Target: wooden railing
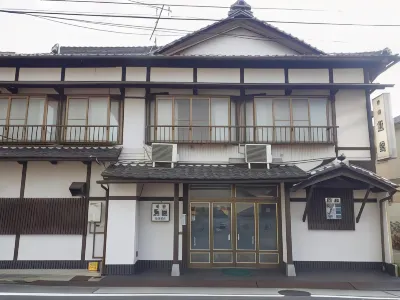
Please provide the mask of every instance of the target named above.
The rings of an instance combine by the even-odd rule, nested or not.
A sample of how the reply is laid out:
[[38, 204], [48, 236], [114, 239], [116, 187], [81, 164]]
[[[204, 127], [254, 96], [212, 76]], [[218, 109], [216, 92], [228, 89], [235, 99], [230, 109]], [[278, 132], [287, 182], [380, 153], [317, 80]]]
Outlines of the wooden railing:
[[102, 144], [107, 145], [119, 143], [119, 126], [105, 126], [97, 125], [93, 126], [69, 125], [0, 125], [0, 143], [3, 144]]
[[147, 142], [151, 143], [155, 142], [162, 143], [215, 143], [226, 144], [233, 143], [278, 144], [335, 144], [335, 132], [336, 128], [332, 126], [167, 126], [161, 125], [159, 126], [147, 126]]

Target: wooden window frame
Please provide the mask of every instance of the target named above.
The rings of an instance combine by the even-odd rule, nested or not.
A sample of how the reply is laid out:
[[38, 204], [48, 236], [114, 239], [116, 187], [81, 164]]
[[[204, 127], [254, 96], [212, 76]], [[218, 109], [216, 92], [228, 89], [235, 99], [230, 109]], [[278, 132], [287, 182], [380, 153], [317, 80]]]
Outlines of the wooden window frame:
[[[85, 127], [84, 140], [86, 143], [88, 134], [88, 121], [90, 105], [90, 98], [107, 98], [108, 103], [107, 108], [107, 124], [97, 126], [106, 126], [106, 132], [107, 142], [109, 142], [110, 123], [111, 113], [111, 103], [114, 101], [119, 103], [118, 112], [119, 113], [118, 118], [118, 126], [117, 143], [119, 143], [121, 139], [121, 119], [123, 106], [121, 100], [113, 99], [112, 95], [90, 94], [92, 95], [71, 95], [67, 96], [67, 99], [64, 114], [63, 123], [63, 127], [67, 128], [69, 126], [74, 126], [68, 124], [69, 116], [69, 110], [70, 100], [77, 99], [85, 99], [86, 103], [85, 125], [81, 126]], [[65, 141], [67, 132], [68, 131], [64, 130], [64, 139]]]
[[[193, 142], [193, 100], [199, 100], [208, 101], [208, 115], [209, 121], [208, 123], [210, 139], [211, 140], [213, 127], [211, 117], [212, 99], [226, 99], [228, 102], [228, 125], [225, 127], [228, 127], [229, 137], [228, 144], [232, 139], [231, 133], [232, 121], [231, 119], [232, 115], [231, 108], [232, 110], [231, 101], [232, 101], [231, 96], [217, 95], [159, 95], [150, 101], [155, 103], [153, 112], [151, 112], [151, 102], [149, 106], [150, 113], [148, 125], [153, 126], [153, 135], [155, 140], [157, 136], [158, 122], [158, 105], [159, 101], [167, 100], [171, 100], [172, 104], [171, 125], [164, 125], [172, 127], [171, 134], [174, 140], [175, 134], [175, 124], [176, 120], [175, 115], [175, 102], [178, 100], [189, 100], [189, 137], [188, 142]], [[154, 115], [154, 124], [151, 124], [151, 113], [155, 114]]]

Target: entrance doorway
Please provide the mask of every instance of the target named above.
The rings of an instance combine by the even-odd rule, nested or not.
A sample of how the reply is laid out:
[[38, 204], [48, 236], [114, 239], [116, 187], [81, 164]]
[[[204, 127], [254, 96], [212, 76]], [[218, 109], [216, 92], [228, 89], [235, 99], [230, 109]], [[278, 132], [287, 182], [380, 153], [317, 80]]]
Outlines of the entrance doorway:
[[222, 267], [238, 267], [271, 268], [278, 267], [280, 262], [279, 251], [278, 213], [279, 209], [278, 201], [254, 200], [248, 201], [241, 199], [229, 199], [229, 201], [194, 201], [189, 204], [189, 260], [189, 267], [197, 268]]

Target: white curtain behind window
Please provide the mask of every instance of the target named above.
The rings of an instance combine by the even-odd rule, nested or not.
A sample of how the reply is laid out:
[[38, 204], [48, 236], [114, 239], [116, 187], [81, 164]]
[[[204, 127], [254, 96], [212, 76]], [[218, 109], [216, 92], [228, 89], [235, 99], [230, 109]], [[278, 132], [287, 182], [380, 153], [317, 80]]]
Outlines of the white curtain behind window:
[[44, 120], [45, 102], [45, 97], [30, 97], [29, 102], [27, 121], [26, 125], [31, 125], [27, 127], [27, 141], [40, 141], [42, 137], [42, 133], [43, 129], [42, 127]]
[[256, 141], [260, 143], [268, 143], [273, 141], [273, 130], [272, 125], [273, 127], [272, 104], [272, 99], [264, 98], [254, 98], [255, 104], [256, 126]]
[[292, 135], [293, 141], [300, 142], [309, 142], [310, 137], [309, 118], [309, 114], [308, 99], [292, 98], [292, 126], [293, 124]]
[[274, 102], [275, 128], [275, 141], [279, 143], [280, 142], [290, 142], [291, 138], [290, 117], [290, 99], [285, 99], [275, 98]]
[[172, 129], [172, 114], [173, 116], [172, 109], [172, 99], [165, 98], [161, 98], [157, 100], [157, 121], [156, 136], [156, 140], [162, 142], [168, 142], [173, 140]]
[[119, 131], [119, 105], [120, 102], [118, 101], [111, 101], [110, 118], [110, 126], [118, 126], [116, 127], [110, 127], [109, 132], [109, 136], [108, 141], [113, 142], [114, 142], [118, 141]]
[[8, 134], [8, 138], [13, 142], [23, 140], [26, 138], [26, 132], [24, 127], [26, 120], [26, 115], [28, 102], [27, 98], [13, 98], [11, 102], [11, 106], [9, 120], [9, 125], [15, 125], [10, 127], [9, 126]]
[[246, 125], [245, 133], [246, 131], [246, 142], [253, 142], [254, 140], [254, 118], [253, 101], [251, 100], [252, 101], [247, 101], [245, 105], [245, 114], [246, 122], [245, 127]]
[[87, 141], [92, 142], [106, 142], [108, 138], [107, 136], [109, 128], [108, 127], [108, 122], [109, 114], [108, 116], [109, 102], [109, 97], [90, 97], [89, 102], [88, 120], [88, 124], [86, 136]]
[[214, 142], [222, 142], [229, 141], [229, 99], [225, 98], [211, 98], [211, 126], [214, 126], [211, 128], [212, 140]]
[[58, 135], [56, 124], [57, 126], [57, 123], [58, 101], [56, 101], [48, 100], [47, 109], [46, 130], [46, 141], [56, 141], [57, 133]]
[[320, 128], [312, 128], [311, 133], [311, 137], [313, 141], [326, 142], [332, 135], [332, 129], [327, 129], [323, 127], [328, 126], [327, 113], [327, 98], [313, 98], [309, 100], [310, 102], [310, 118], [311, 126], [323, 126]]
[[[208, 98], [192, 98], [192, 126], [193, 124], [192, 133], [192, 141], [203, 141], [205, 142], [210, 141], [210, 106], [209, 108], [210, 103]], [[195, 127], [197, 126], [203, 126], [201, 127]]]
[[67, 123], [67, 127], [65, 131], [65, 137], [64, 137], [66, 141], [85, 141], [85, 134], [86, 122], [88, 99], [86, 98], [72, 98], [74, 99], [69, 99], [68, 104]]
[[0, 98], [0, 141], [7, 141], [6, 131], [5, 130], [5, 126], [7, 123], [8, 106], [9, 100], [8, 98]]

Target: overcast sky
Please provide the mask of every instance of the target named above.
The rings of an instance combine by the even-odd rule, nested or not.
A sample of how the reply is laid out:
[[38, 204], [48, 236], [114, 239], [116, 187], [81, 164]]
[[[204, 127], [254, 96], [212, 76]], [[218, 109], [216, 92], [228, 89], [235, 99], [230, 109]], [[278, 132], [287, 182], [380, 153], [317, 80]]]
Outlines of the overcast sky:
[[[0, 51], [7, 51], [28, 53], [37, 52], [50, 52], [51, 47], [57, 43], [63, 46], [127, 46], [154, 45], [155, 39], [150, 40], [151, 31], [134, 28], [115, 27], [64, 20], [59, 21], [77, 25], [126, 33], [110, 33], [75, 27], [29, 16], [0, 13], [0, 26], [1, 30]], [[400, 24], [397, 7], [399, 7], [398, 0], [367, 1], [363, 0], [282, 0], [278, 1], [248, 0], [253, 9], [255, 17], [267, 21], [289, 21], [379, 24]], [[326, 52], [347, 52], [379, 50], [388, 47], [395, 53], [400, 53], [400, 27], [370, 27], [282, 24], [270, 23]], [[85, 12], [90, 12], [157, 16], [159, 12], [154, 8], [141, 5], [55, 2], [36, 0], [0, 0], [0, 8]], [[163, 17], [194, 17], [220, 19], [227, 17], [228, 9], [179, 7], [171, 7], [171, 12], [163, 11]], [[394, 89], [386, 89], [392, 95], [393, 115], [400, 115], [400, 64], [389, 70], [379, 77], [376, 82], [397, 84]], [[74, 18], [100, 22], [152, 27], [156, 20], [128, 18], [59, 16], [63, 18]], [[213, 22], [210, 21], [194, 21], [160, 20], [158, 28], [186, 30], [196, 30]], [[204, 0], [200, 1], [186, 0], [138, 0], [147, 3], [186, 4], [230, 6], [235, 0]], [[183, 33], [157, 31], [155, 35], [158, 46], [180, 37]], [[277, 8], [304, 9], [300, 11], [257, 9], [261, 7]], [[129, 0], [94, 0], [98, 2], [107, 1], [129, 3]]]

